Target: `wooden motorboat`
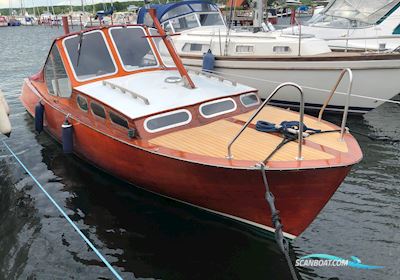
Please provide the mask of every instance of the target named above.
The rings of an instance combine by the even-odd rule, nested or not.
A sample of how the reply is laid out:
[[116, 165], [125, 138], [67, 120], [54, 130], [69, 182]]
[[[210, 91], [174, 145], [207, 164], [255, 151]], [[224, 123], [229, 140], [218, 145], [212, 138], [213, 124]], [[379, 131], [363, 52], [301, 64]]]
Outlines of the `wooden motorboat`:
[[[97, 167], [113, 175], [150, 191], [217, 214], [269, 231], [273, 231], [270, 211], [265, 199], [266, 187], [263, 180], [263, 165], [269, 186], [274, 195], [284, 226], [284, 234], [290, 238], [294, 238], [304, 231], [315, 218], [342, 182], [354, 164], [361, 160], [362, 154], [357, 142], [350, 133], [330, 123], [305, 115], [303, 123], [310, 128], [331, 132], [321, 133], [301, 132], [301, 124], [291, 132], [295, 137], [288, 140], [279, 130], [269, 133], [256, 130], [257, 122], [261, 120], [280, 125], [282, 121], [295, 121], [301, 119], [302, 114], [269, 106], [263, 106], [255, 89], [220, 77], [203, 73], [187, 72], [161, 27], [157, 30], [141, 25], [121, 25], [93, 29], [66, 35], [55, 40], [42, 70], [37, 74], [24, 80], [21, 101], [29, 113], [34, 116], [37, 130], [44, 129], [63, 144], [64, 149], [73, 153]], [[160, 40], [164, 43], [170, 57], [161, 56], [157, 46], [161, 46]], [[277, 149], [285, 138], [289, 142]], [[173, 61], [173, 65], [164, 62]]]

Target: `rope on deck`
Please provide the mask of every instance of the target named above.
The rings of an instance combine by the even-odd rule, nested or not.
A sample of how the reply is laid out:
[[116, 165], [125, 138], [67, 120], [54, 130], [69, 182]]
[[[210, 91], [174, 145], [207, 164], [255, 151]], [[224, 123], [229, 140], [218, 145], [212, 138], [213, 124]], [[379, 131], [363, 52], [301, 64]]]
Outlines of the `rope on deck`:
[[92, 248], [92, 249], [101, 260], [118, 280], [124, 280], [105, 258], [93, 244], [82, 232], [77, 226], [57, 203], [50, 195], [45, 189], [22, 162], [18, 157], [7, 144], [3, 139], [2, 141], [3, 143], [8, 150], [11, 154], [37, 185], [43, 192], [47, 197], [59, 211], [71, 225], [74, 229], [80, 236], [88, 246]]

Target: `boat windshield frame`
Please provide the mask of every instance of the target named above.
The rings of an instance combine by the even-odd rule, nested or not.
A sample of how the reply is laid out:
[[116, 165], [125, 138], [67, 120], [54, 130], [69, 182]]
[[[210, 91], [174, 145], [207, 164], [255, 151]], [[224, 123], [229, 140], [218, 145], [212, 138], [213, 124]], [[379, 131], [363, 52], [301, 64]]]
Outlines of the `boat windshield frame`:
[[[345, 29], [343, 30], [352, 29], [363, 29], [372, 27], [375, 24], [371, 24], [356, 20], [354, 20], [342, 17], [332, 16], [324, 14], [320, 13], [322, 14], [318, 14], [315, 18], [311, 18], [305, 25], [312, 27], [335, 29]], [[332, 22], [338, 20], [349, 23], [347, 24], [349, 25], [345, 26], [336, 25]], [[327, 19], [329, 20], [324, 20]]]
[[[204, 12], [200, 11], [192, 11], [194, 12], [184, 14], [184, 15], [174, 17], [166, 19], [161, 24], [165, 30], [166, 25], [169, 25], [170, 28], [173, 33], [178, 33], [178, 32], [190, 30], [195, 28], [204, 27], [218, 26], [223, 27], [221, 26], [226, 27], [226, 24], [222, 15], [219, 11]], [[198, 26], [194, 27], [178, 30], [175, 30], [175, 29], [172, 23], [173, 20], [177, 20], [188, 17], [194, 15], [196, 19], [197, 25]], [[222, 23], [221, 25], [202, 25], [200, 19], [200, 15], [204, 15], [202, 14], [218, 14], [220, 19]]]
[[122, 29], [126, 28], [133, 29], [141, 29], [143, 32], [143, 36], [147, 36], [151, 33], [142, 26], [138, 25], [132, 25], [130, 26], [113, 26], [109, 28], [108, 29], [108, 34], [115, 50], [122, 67], [126, 72], [134, 72], [143, 69], [145, 69], [160, 68], [161, 64], [159, 58], [157, 57], [157, 53], [160, 54], [159, 50], [157, 49], [155, 41], [154, 43], [150, 42], [150, 38], [149, 37], [145, 38], [148, 44], [149, 45], [153, 55], [156, 62], [156, 64], [154, 65], [147, 66], [135, 68], [136, 69], [131, 69], [127, 68], [124, 62], [118, 49], [117, 45], [112, 34], [112, 30], [115, 29]]
[[71, 59], [70, 55], [66, 46], [66, 41], [77, 37], [81, 35], [77, 34], [69, 36], [68, 36], [62, 39], [62, 45], [64, 49], [69, 66], [73, 74], [76, 81], [81, 82], [85, 82], [115, 75], [119, 72], [119, 69], [114, 56], [112, 52], [106, 37], [103, 31], [99, 29], [94, 29], [96, 30], [92, 30], [82, 33], [82, 37], [88, 34], [96, 33], [100, 33], [107, 49], [114, 66], [115, 70], [115, 71], [111, 73], [107, 73], [103, 75], [95, 76], [82, 79], [77, 74], [73, 63]]

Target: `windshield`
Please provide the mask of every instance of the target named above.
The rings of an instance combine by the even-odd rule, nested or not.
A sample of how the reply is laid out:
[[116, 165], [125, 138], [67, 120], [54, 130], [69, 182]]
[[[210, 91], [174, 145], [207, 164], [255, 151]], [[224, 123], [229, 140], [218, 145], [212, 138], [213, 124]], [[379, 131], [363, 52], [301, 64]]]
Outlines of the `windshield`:
[[[160, 55], [165, 66], [170, 67], [176, 67], [175, 63], [174, 63], [172, 58], [161, 37], [153, 37], [153, 40], [157, 48], [159, 55]], [[157, 30], [152, 28], [153, 29], [149, 29], [151, 35], [154, 36], [159, 36], [159, 34]]]
[[370, 24], [376, 24], [383, 20], [400, 2], [400, 1], [396, 0], [334, 0], [329, 3], [324, 13], [327, 15], [337, 17], [363, 22]]
[[125, 70], [130, 71], [135, 70], [139, 68], [159, 66], [157, 60], [152, 50], [148, 40], [145, 33], [143, 29], [139, 27], [116, 27], [110, 29], [110, 33], [113, 41], [117, 50]]
[[224, 23], [219, 13], [205, 13], [203, 14], [198, 14], [199, 20], [201, 25], [204, 26], [209, 26], [224, 25]]
[[331, 16], [323, 14], [320, 14], [315, 17], [314, 17], [307, 22], [307, 25], [314, 26], [332, 28], [346, 29], [351, 28], [360, 28], [364, 27], [371, 26], [370, 24], [363, 22], [355, 20], [350, 19]]
[[86, 80], [116, 73], [116, 67], [111, 56], [101, 31], [93, 31], [65, 39], [64, 43], [71, 65], [78, 80]]

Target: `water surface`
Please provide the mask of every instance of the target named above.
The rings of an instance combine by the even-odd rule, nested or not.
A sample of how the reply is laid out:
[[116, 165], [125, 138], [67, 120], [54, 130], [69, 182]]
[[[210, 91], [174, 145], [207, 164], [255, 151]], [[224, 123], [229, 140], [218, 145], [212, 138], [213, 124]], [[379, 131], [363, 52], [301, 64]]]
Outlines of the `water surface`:
[[[41, 183], [120, 273], [126, 279], [289, 279], [288, 269], [275, 244], [260, 233], [226, 220], [145, 192], [97, 170], [74, 156], [63, 155], [61, 146], [46, 134], [36, 135], [32, 118], [25, 111], [18, 98], [23, 79], [39, 70], [45, 59], [51, 44], [51, 40], [62, 33], [62, 29], [46, 27], [22, 27], [18, 28], [0, 28], [0, 36], [2, 43], [0, 55], [0, 87], [4, 92], [12, 110], [11, 120], [13, 125], [12, 137], [6, 141]], [[364, 153], [363, 161], [355, 167], [328, 204], [313, 223], [293, 244], [291, 254], [293, 258], [313, 253], [325, 253], [347, 258], [357, 256], [366, 264], [386, 266], [379, 270], [359, 270], [351, 268], [300, 268], [300, 275], [304, 279], [400, 279], [400, 135], [400, 106], [393, 104], [386, 104], [362, 117], [350, 117], [348, 125], [353, 130], [387, 140], [379, 141], [356, 135]], [[0, 279], [112, 279], [112, 275], [91, 249], [87, 246], [28, 176], [9, 155], [4, 146], [0, 142]], [[331, 116], [332, 121], [339, 121], [337, 117]]]

